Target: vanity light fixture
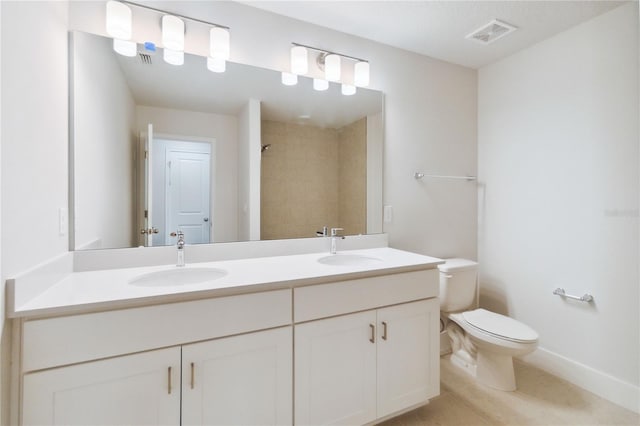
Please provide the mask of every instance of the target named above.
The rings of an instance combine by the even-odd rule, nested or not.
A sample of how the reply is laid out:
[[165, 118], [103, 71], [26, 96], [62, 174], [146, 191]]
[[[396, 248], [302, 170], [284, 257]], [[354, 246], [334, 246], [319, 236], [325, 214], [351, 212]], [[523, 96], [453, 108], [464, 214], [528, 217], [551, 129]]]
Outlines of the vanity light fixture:
[[184, 61], [185, 37], [186, 27], [188, 22], [203, 24], [209, 27], [209, 55], [207, 59], [207, 68], [214, 72], [224, 72], [226, 68], [226, 62], [230, 56], [229, 27], [214, 23], [174, 13], [169, 13], [163, 10], [125, 0], [116, 1], [111, 0], [106, 3], [106, 23], [107, 33], [114, 38], [114, 51], [126, 56], [137, 56], [137, 45], [134, 41], [130, 41], [132, 32], [132, 12], [129, 6], [147, 9], [162, 15], [161, 21], [163, 57], [166, 62], [173, 65], [182, 65]]
[[[293, 78], [285, 74], [305, 75], [309, 72], [308, 61], [308, 50], [313, 50], [319, 53], [316, 59], [316, 62], [319, 69], [324, 72], [324, 78], [313, 78], [313, 88], [318, 91], [328, 90], [330, 81], [343, 83], [341, 90], [343, 94], [348, 96], [356, 93], [357, 87], [365, 87], [369, 85], [370, 79], [370, 65], [368, 61], [363, 59], [293, 42], [290, 54], [290, 73], [284, 72], [282, 77], [284, 85], [285, 80], [293, 85]], [[343, 60], [354, 61], [353, 76], [353, 81], [349, 82], [343, 81], [342, 72]]]
[[329, 83], [327, 80], [314, 78], [313, 81], [313, 88], [317, 91], [324, 91], [328, 89], [329, 87]]
[[285, 72], [283, 71], [281, 75], [281, 80], [282, 84], [289, 86], [293, 86], [297, 84], [298, 80], [298, 78], [297, 74], [294, 74], [289, 72]]
[[132, 37], [132, 17], [131, 8], [120, 2], [111, 0], [106, 3], [106, 30], [109, 35], [115, 39], [128, 40]]
[[302, 75], [307, 74], [308, 70], [308, 55], [307, 48], [303, 46], [295, 45], [291, 48], [291, 59], [290, 57], [291, 65], [291, 72], [295, 74]]
[[130, 41], [132, 34], [132, 17], [131, 8], [120, 2], [111, 0], [106, 3], [106, 31], [113, 39], [113, 50], [122, 55], [131, 57], [137, 55], [137, 47], [135, 42]]
[[364, 61], [360, 61], [355, 64], [354, 69], [354, 85], [356, 86], [365, 87], [369, 85], [370, 79], [370, 67], [368, 62]]
[[324, 59], [325, 63], [325, 76], [326, 80], [331, 81], [340, 81], [341, 75], [341, 57], [336, 54], [327, 54]]
[[185, 22], [176, 16], [168, 15], [162, 16], [162, 43], [164, 48], [174, 51], [184, 51]]

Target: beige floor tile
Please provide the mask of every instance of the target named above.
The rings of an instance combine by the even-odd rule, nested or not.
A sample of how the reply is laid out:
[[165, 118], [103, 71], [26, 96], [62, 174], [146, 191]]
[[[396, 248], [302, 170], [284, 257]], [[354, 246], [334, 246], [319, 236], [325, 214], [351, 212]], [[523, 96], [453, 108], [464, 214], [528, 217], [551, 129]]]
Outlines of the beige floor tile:
[[446, 357], [441, 359], [441, 395], [433, 399], [428, 405], [385, 422], [383, 426], [421, 426], [432, 425], [453, 426], [498, 425], [521, 426], [542, 426], [565, 425], [573, 426], [592, 425], [640, 425], [640, 415], [618, 406], [578, 387], [534, 367], [520, 362], [514, 363], [518, 388], [515, 392], [505, 392], [492, 389], [479, 384], [467, 373], [453, 365]]

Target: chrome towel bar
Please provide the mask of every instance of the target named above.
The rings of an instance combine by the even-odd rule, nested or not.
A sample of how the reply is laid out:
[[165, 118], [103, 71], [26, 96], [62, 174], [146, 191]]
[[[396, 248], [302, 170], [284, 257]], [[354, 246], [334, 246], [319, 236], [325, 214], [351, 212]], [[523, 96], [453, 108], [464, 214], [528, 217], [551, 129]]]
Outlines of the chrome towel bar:
[[588, 303], [593, 301], [594, 297], [590, 294], [586, 293], [582, 296], [578, 296], [567, 294], [563, 288], [556, 288], [553, 292], [554, 295], [557, 295], [566, 298], [577, 300]]
[[441, 175], [437, 175], [425, 174], [421, 172], [415, 172], [414, 174], [414, 178], [417, 179], [429, 178], [444, 179], [453, 179], [471, 181], [475, 180], [478, 178], [475, 176], [459, 176]]

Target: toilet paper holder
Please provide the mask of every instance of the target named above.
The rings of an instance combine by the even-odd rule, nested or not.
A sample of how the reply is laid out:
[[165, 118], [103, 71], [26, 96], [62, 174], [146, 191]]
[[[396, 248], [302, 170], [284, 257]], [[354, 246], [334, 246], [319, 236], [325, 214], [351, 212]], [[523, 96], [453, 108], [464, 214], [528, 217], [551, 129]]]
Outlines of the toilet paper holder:
[[577, 300], [588, 303], [593, 302], [594, 298], [591, 294], [587, 293], [586, 293], [582, 296], [578, 296], [567, 294], [563, 288], [556, 288], [553, 292], [554, 295], [557, 295], [566, 298]]

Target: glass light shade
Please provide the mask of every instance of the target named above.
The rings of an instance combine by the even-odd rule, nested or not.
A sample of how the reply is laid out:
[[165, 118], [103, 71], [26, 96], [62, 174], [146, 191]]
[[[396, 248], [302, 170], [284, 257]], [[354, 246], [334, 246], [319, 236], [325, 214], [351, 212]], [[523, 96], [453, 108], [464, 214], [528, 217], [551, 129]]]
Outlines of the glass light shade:
[[291, 49], [290, 59], [291, 61], [291, 72], [295, 74], [302, 75], [306, 74], [308, 71], [308, 56], [307, 49], [302, 46], [293, 46]]
[[353, 85], [346, 84], [342, 84], [341, 91], [343, 95], [348, 96], [354, 95], [356, 92], [356, 87]]
[[292, 86], [297, 84], [298, 80], [298, 76], [295, 74], [283, 71], [281, 77], [282, 84], [289, 86]]
[[184, 51], [184, 42], [185, 26], [184, 21], [177, 17], [169, 15], [162, 16], [162, 38], [163, 48], [175, 51]]
[[341, 59], [339, 55], [334, 54], [330, 54], [325, 57], [325, 76], [326, 80], [331, 81], [339, 81], [341, 76]]
[[230, 35], [228, 29], [223, 28], [219, 27], [215, 27], [210, 30], [210, 57], [217, 59], [229, 60], [230, 56]]
[[214, 58], [208, 57], [207, 60], [207, 67], [210, 71], [218, 73], [222, 73], [225, 72], [226, 68], [226, 62], [224, 59], [218, 58]]
[[313, 82], [313, 88], [317, 91], [323, 91], [327, 90], [329, 86], [329, 82], [327, 80], [321, 79], [315, 79], [314, 77]]
[[130, 41], [117, 39], [113, 39], [113, 47], [114, 51], [124, 56], [133, 57], [137, 55], [137, 46], [134, 41]]
[[369, 85], [370, 79], [370, 67], [368, 62], [360, 61], [355, 64], [354, 71], [354, 82], [355, 86], [365, 87]]
[[132, 16], [130, 8], [124, 4], [117, 1], [108, 1], [106, 4], [106, 31], [111, 37], [123, 40], [129, 40], [132, 35]]
[[183, 65], [184, 61], [184, 52], [180, 51], [172, 50], [164, 47], [163, 53], [163, 57], [166, 62], [172, 65]]

